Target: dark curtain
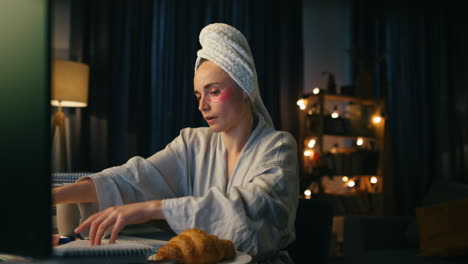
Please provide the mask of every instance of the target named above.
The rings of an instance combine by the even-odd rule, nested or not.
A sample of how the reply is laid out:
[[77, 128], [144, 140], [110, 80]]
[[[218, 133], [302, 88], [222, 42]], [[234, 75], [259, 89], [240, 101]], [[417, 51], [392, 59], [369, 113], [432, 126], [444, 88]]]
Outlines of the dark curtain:
[[354, 46], [374, 62], [371, 66], [374, 83], [374, 94], [385, 99], [386, 105], [386, 151], [388, 155], [385, 163], [384, 184], [387, 214], [408, 215], [414, 214], [414, 208], [421, 205], [422, 200], [430, 185], [441, 179], [468, 183], [468, 151], [467, 147], [468, 135], [468, 93], [467, 48], [466, 20], [460, 6], [452, 6], [447, 3], [439, 6], [421, 6], [415, 9], [385, 2], [378, 5], [365, 1], [354, 1], [353, 9], [354, 17]]
[[79, 57], [91, 67], [89, 106], [83, 110], [83, 131], [81, 139], [81, 161], [75, 170], [86, 171], [98, 171], [110, 166], [120, 165], [135, 155], [147, 157], [162, 149], [179, 134], [180, 128], [206, 126], [197, 108], [193, 93], [194, 62], [199, 48], [198, 34], [205, 25], [216, 22], [228, 23], [239, 29], [249, 41], [256, 64], [262, 98], [271, 115], [277, 129], [291, 132], [297, 139], [298, 127], [295, 102], [302, 90], [302, 29], [301, 0], [293, 0], [288, 2], [211, 0], [199, 1], [165, 0], [143, 1], [76, 1], [72, 1], [72, 56]]

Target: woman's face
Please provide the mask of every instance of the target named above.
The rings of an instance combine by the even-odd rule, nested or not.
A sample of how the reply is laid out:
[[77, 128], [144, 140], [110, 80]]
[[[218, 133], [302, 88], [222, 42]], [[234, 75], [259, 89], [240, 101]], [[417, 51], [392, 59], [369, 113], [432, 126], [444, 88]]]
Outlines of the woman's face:
[[196, 72], [194, 79], [194, 92], [198, 102], [198, 108], [209, 125], [212, 131], [217, 132], [228, 132], [237, 126], [242, 121], [248, 120], [247, 115], [251, 114], [250, 105], [250, 100], [248, 96], [224, 70], [215, 64], [209, 61], [204, 61], [199, 67]]

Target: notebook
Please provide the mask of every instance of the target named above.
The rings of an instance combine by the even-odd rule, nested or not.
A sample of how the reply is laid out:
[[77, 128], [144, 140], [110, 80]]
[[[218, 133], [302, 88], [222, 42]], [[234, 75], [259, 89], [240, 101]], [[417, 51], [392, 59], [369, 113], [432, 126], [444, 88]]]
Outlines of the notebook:
[[127, 236], [119, 236], [115, 244], [109, 244], [107, 239], [103, 239], [100, 246], [91, 246], [89, 240], [78, 240], [57, 246], [53, 248], [54, 255], [60, 257], [110, 257], [108, 256], [117, 257], [121, 256], [124, 257], [144, 257], [146, 258], [156, 253], [158, 249], [167, 243], [167, 241], [142, 238]]

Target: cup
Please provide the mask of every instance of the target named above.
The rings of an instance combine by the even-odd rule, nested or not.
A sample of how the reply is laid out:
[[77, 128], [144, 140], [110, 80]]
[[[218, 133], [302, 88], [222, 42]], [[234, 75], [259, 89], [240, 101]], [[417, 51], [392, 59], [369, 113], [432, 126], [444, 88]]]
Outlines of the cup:
[[80, 223], [80, 214], [79, 209], [77, 204], [73, 203], [66, 204], [56, 204], [56, 211], [57, 229], [59, 234], [63, 236], [75, 236], [74, 230]]

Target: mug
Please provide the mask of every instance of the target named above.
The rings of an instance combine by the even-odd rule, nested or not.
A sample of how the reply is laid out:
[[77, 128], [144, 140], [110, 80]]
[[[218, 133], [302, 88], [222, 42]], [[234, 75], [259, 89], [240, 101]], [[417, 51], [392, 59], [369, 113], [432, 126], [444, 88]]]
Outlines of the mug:
[[78, 206], [76, 203], [69, 203], [65, 204], [56, 204], [56, 213], [57, 227], [58, 233], [62, 236], [67, 236], [72, 237], [76, 236], [74, 230], [80, 223], [80, 214]]

